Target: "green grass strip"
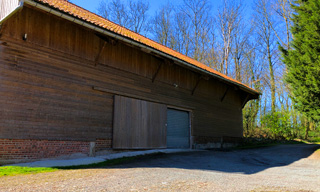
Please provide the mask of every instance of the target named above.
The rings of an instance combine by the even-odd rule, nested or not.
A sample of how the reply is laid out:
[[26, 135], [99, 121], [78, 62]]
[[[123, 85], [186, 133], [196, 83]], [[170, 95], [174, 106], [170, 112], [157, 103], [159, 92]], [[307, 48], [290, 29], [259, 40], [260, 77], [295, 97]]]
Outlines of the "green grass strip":
[[97, 168], [108, 167], [127, 163], [132, 162], [137, 160], [153, 158], [161, 157], [161, 156], [165, 154], [161, 153], [156, 153], [154, 154], [145, 155], [141, 155], [130, 157], [126, 157], [110, 160], [103, 161], [103, 162], [86, 165], [73, 166], [57, 167], [50, 168], [38, 167], [30, 167], [10, 166], [4, 166], [0, 167], [0, 177], [7, 176], [12, 176], [26, 174], [34, 174], [39, 173], [52, 172], [60, 170], [69, 170], [84, 169]]
[[252, 140], [254, 141], [247, 141], [245, 142], [241, 145], [237, 147], [233, 148], [234, 149], [248, 149], [261, 148], [275, 146], [280, 145], [284, 145], [301, 144], [309, 143], [305, 141], [285, 140], [281, 141], [273, 140], [266, 140], [258, 141]]
[[33, 167], [29, 167], [11, 166], [2, 166], [4, 167], [0, 167], [0, 177], [7, 176], [11, 176], [23, 174], [33, 174], [38, 173], [51, 172], [56, 171], [59, 169], [53, 168], [46, 168], [40, 167], [42, 168]]

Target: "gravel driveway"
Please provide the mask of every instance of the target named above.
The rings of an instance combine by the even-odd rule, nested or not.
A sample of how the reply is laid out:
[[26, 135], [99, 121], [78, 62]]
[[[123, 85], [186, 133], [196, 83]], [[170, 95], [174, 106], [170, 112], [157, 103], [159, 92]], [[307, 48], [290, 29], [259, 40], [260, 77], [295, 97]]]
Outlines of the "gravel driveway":
[[109, 191], [304, 191], [320, 191], [320, 151], [315, 152], [320, 146], [318, 145], [283, 145], [265, 148], [244, 150], [226, 151], [209, 151], [173, 154], [161, 154], [137, 159], [128, 163], [112, 167], [92, 169], [70, 170], [63, 170], [51, 173], [43, 173], [32, 175], [25, 175], [0, 178], [0, 191]]

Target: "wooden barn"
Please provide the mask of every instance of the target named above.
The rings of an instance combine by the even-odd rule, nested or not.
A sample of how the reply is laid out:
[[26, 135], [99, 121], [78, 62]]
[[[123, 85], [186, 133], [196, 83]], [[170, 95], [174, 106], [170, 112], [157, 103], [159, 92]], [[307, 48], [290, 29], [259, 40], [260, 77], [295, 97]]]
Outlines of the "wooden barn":
[[77, 153], [93, 155], [97, 152], [105, 150], [173, 148], [211, 148], [231, 145], [243, 136], [242, 117], [242, 109], [248, 101], [259, 97], [259, 92], [194, 60], [107, 20], [78, 6], [63, 0], [1, 0], [0, 5], [0, 160], [3, 163], [49, 158]]

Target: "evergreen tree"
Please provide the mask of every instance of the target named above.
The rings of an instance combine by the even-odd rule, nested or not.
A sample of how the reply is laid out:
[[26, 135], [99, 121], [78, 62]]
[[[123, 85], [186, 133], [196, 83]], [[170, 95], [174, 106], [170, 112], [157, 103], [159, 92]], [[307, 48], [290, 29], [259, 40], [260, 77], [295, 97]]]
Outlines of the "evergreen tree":
[[291, 30], [293, 37], [291, 44], [291, 49], [285, 49], [280, 47], [283, 57], [283, 61], [287, 67], [286, 81], [290, 84], [291, 96], [297, 110], [306, 116], [311, 121], [320, 121], [320, 0], [296, 0], [292, 5], [294, 12], [292, 18], [293, 26]]

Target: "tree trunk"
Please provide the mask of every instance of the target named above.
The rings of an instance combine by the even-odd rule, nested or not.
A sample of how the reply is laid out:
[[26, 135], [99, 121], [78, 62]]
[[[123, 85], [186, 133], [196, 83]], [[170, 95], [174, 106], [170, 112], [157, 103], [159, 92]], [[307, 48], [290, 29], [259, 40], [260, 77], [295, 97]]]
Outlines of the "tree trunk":
[[310, 126], [311, 126], [309, 121], [307, 119], [306, 128], [305, 135], [304, 139], [307, 140], [309, 136]]
[[272, 101], [271, 106], [272, 114], [274, 114], [275, 110], [275, 105], [276, 107], [275, 103], [276, 99], [275, 93], [276, 94], [275, 82], [274, 71], [273, 67], [272, 60], [271, 52], [269, 42], [267, 45], [268, 58], [269, 68], [270, 76], [271, 92], [271, 103]]

